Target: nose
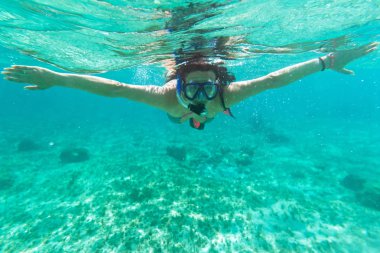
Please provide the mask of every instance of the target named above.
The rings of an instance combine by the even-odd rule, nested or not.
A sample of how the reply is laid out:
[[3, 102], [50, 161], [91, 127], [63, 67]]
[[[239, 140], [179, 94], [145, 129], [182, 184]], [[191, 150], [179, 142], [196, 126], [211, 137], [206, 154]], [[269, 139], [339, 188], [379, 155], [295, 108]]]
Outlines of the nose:
[[206, 91], [202, 90], [198, 93], [197, 98], [197, 100], [202, 101], [208, 100], [207, 99], [207, 98], [205, 94], [205, 92]]

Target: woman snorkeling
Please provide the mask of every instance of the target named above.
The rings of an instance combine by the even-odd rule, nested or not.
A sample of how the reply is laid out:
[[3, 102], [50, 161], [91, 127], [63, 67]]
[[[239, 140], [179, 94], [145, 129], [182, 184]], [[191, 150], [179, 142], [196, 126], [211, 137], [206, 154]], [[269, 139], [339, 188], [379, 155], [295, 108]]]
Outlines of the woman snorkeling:
[[282, 87], [311, 74], [329, 69], [345, 74], [354, 74], [351, 70], [344, 68], [347, 64], [377, 49], [378, 43], [374, 42], [354, 49], [337, 51], [324, 56], [292, 65], [258, 78], [244, 81], [236, 81], [233, 75], [229, 73], [225, 67], [209, 62], [201, 57], [190, 59], [177, 65], [171, 77], [163, 86], [149, 85], [144, 86], [122, 83], [117, 81], [95, 76], [64, 73], [59, 73], [42, 67], [14, 65], [4, 69], [2, 73], [8, 81], [32, 84], [23, 87], [28, 90], [42, 90], [57, 86], [73, 88], [104, 96], [126, 98], [134, 101], [141, 102], [160, 109], [166, 112], [172, 120], [178, 123], [182, 123], [189, 120], [191, 126], [197, 129], [203, 129], [205, 123], [214, 118], [219, 112], [224, 112], [232, 116], [229, 108], [234, 105], [250, 97], [267, 90]]

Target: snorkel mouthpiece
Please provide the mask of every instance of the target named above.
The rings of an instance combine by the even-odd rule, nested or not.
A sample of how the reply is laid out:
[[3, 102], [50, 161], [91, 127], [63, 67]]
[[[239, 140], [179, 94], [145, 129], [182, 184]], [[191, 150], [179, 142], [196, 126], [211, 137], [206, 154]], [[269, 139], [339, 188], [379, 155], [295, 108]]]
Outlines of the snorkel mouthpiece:
[[205, 104], [189, 104], [188, 108], [193, 112], [197, 114], [197, 115], [204, 116], [204, 117], [207, 116], [207, 110], [205, 106]]

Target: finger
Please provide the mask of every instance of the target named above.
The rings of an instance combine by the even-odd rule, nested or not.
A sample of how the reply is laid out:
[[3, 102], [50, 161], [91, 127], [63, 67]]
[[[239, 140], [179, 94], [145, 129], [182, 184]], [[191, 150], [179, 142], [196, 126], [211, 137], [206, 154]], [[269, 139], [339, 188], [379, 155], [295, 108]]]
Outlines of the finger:
[[31, 66], [21, 65], [12, 65], [11, 68], [18, 69], [27, 70], [33, 68]]
[[15, 71], [16, 70], [10, 67], [7, 68], [4, 68], [2, 72], [6, 72], [10, 73]]
[[16, 77], [20, 77], [25, 75], [24, 73], [16, 72], [12, 72], [6, 71], [8, 72], [1, 72], [1, 74], [5, 75], [3, 76]]
[[343, 68], [343, 69], [338, 70], [338, 72], [345, 74], [352, 75], [354, 75], [354, 71]]
[[4, 72], [6, 72], [10, 74], [17, 73], [24, 74], [28, 74], [30, 73], [30, 69], [24, 68], [17, 68], [9, 67], [11, 68], [6, 68], [5, 67]]
[[25, 86], [24, 89], [27, 90], [41, 90], [41, 88], [39, 86], [35, 85], [31, 85], [29, 86]]
[[6, 72], [2, 72], [4, 75], [4, 79], [11, 81], [23, 82], [27, 82], [27, 75], [26, 75], [22, 73], [19, 73], [15, 72], [17, 73]]
[[10, 81], [14, 82], [18, 82], [21, 83], [22, 82], [19, 78], [11, 76], [8, 76], [4, 77], [4, 79]]
[[375, 43], [370, 43], [361, 47], [357, 50], [354, 51], [353, 56], [355, 56], [357, 58], [361, 57], [371, 52], [372, 52], [377, 49], [377, 47], [378, 43], [374, 42]]
[[180, 122], [182, 123], [191, 118], [191, 116], [192, 118], [194, 113], [190, 112], [192, 113], [188, 113], [181, 117]]
[[380, 44], [377, 42], [374, 42], [370, 43], [366, 45], [365, 45], [360, 49], [363, 49], [365, 51], [375, 48], [378, 48], [376, 47]]
[[25, 66], [15, 65], [11, 67], [4, 70], [14, 73], [31, 74], [34, 70], [34, 68], [29, 66]]
[[4, 75], [4, 79], [7, 80], [15, 82], [23, 82], [27, 83], [28, 81], [28, 75], [21, 73], [8, 73]]
[[366, 51], [366, 54], [370, 53], [378, 49], [377, 48], [377, 47], [369, 49]]
[[376, 42], [370, 42], [372, 43], [365, 44], [359, 47], [360, 49], [371, 48], [371, 47], [376, 45]]

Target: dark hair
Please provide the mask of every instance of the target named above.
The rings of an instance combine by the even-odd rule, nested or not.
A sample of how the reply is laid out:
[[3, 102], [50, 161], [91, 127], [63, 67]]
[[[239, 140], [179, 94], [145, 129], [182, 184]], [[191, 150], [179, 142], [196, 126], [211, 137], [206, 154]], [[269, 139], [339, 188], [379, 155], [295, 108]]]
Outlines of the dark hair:
[[205, 62], [192, 62], [188, 63], [182, 64], [177, 67], [177, 76], [178, 76], [183, 80], [185, 80], [186, 75], [192, 72], [197, 71], [212, 71], [215, 73], [216, 77], [222, 85], [227, 85], [235, 80], [235, 76], [227, 71], [227, 68], [222, 66]]
[[171, 80], [175, 79], [180, 78], [184, 81], [187, 74], [196, 71], [212, 71], [215, 73], [216, 77], [222, 85], [227, 85], [232, 82], [236, 80], [235, 76], [229, 72], [226, 67], [221, 66], [224, 62], [212, 63], [203, 57], [198, 55], [186, 60], [179, 64], [177, 66], [167, 73], [167, 80]]

